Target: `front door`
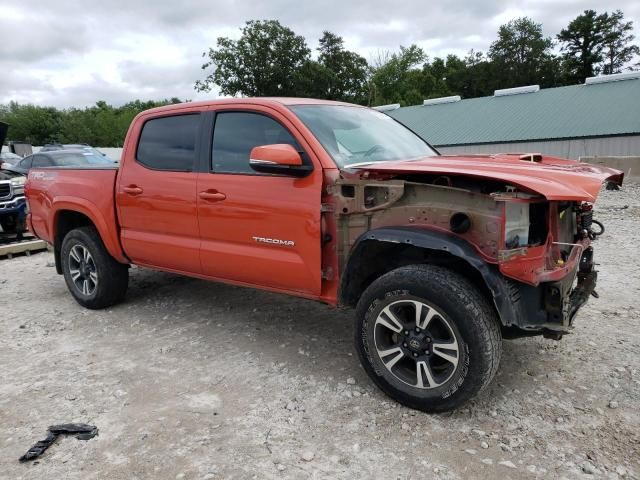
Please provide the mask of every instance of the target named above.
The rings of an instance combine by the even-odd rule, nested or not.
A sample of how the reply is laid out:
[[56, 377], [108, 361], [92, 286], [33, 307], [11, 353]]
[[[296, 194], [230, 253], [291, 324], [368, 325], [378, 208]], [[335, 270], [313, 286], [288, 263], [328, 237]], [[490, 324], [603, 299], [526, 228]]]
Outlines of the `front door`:
[[134, 263], [189, 273], [201, 273], [199, 254], [200, 243], [197, 216], [196, 186], [197, 176], [195, 168], [198, 163], [200, 133], [203, 115], [196, 113], [150, 118], [142, 126], [137, 147], [128, 149], [116, 190], [121, 237], [125, 252]]
[[[217, 278], [314, 296], [321, 294], [321, 259], [320, 218], [322, 171], [317, 164], [309, 176], [302, 178], [258, 173], [249, 166], [249, 158], [252, 148], [259, 145], [289, 143], [302, 152], [310, 151], [303, 139], [292, 134], [292, 127], [282, 115], [265, 108], [255, 107], [251, 109], [216, 112], [208, 169], [198, 175], [198, 213], [201, 236], [201, 261], [203, 273]], [[303, 162], [310, 164], [314, 161], [303, 152]]]

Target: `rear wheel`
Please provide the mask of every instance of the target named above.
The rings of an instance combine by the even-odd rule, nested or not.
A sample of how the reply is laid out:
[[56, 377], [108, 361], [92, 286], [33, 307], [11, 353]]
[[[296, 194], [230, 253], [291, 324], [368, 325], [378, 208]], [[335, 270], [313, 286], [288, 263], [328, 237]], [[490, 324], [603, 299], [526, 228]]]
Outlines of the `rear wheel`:
[[63, 240], [61, 251], [61, 259], [64, 277], [69, 290], [79, 304], [87, 308], [94, 309], [104, 308], [120, 302], [125, 296], [128, 284], [128, 266], [117, 262], [106, 250], [95, 228], [91, 227], [82, 227], [70, 231]]
[[385, 393], [406, 406], [429, 412], [447, 411], [455, 408], [474, 396], [490, 383], [498, 368], [502, 349], [500, 329], [495, 312], [484, 296], [465, 278], [445, 268], [428, 265], [415, 265], [396, 269], [384, 275], [372, 283], [362, 296], [357, 308], [356, 346], [362, 363], [369, 376]]

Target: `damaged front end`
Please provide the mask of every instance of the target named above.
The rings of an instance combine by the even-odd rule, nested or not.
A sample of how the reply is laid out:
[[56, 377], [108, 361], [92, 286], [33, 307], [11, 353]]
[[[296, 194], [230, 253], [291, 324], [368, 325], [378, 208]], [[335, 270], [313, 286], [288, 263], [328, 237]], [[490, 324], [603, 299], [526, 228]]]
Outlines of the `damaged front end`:
[[[592, 243], [604, 230], [601, 224], [593, 219], [593, 202], [600, 184], [609, 179], [621, 184], [622, 176], [616, 171], [600, 171], [588, 182], [583, 182], [578, 190], [570, 191], [566, 181], [560, 181], [558, 189], [543, 189], [548, 171], [541, 175], [537, 164], [529, 174], [532, 181], [528, 185], [522, 172], [509, 176], [503, 169], [493, 176], [482, 159], [483, 174], [465, 175], [469, 169], [446, 174], [440, 167], [430, 169], [427, 162], [392, 162], [350, 171], [346, 170], [328, 184], [327, 199], [338, 236], [335, 247], [339, 269], [342, 273], [341, 300], [347, 304], [358, 295], [358, 278], [371, 276], [384, 269], [419, 262], [444, 264], [465, 274], [492, 297], [504, 328], [505, 336], [542, 335], [557, 339], [569, 332], [578, 311], [595, 292], [597, 278]], [[560, 176], [568, 177], [568, 166], [574, 168], [571, 174], [584, 180], [584, 171], [565, 163], [560, 166]], [[508, 165], [513, 167], [513, 159], [508, 158]], [[478, 163], [469, 162], [472, 170]]]
[[[498, 195], [496, 199], [505, 203], [505, 223], [504, 248], [498, 252], [498, 266], [500, 271], [512, 284], [510, 288], [513, 304], [519, 318], [515, 325], [526, 332], [541, 333], [550, 338], [559, 338], [570, 330], [577, 312], [586, 302], [591, 295], [596, 296], [595, 289], [597, 278], [592, 241], [603, 232], [602, 224], [593, 221], [592, 216], [593, 207], [591, 203], [579, 202], [547, 201], [543, 198], [525, 200]], [[519, 212], [519, 216], [513, 218], [514, 210]]]

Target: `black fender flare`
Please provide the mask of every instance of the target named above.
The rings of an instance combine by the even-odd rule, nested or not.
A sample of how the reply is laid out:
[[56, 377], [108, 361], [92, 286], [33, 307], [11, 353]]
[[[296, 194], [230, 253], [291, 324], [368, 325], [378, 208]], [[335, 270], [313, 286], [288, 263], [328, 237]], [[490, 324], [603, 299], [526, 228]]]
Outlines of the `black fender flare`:
[[358, 256], [366, 246], [367, 242], [381, 242], [412, 245], [416, 247], [445, 253], [461, 259], [477, 271], [492, 295], [494, 304], [503, 326], [521, 325], [521, 314], [520, 309], [516, 307], [511, 295], [512, 291], [508, 282], [495, 265], [488, 263], [481, 257], [470, 243], [459, 237], [445, 232], [413, 227], [383, 227], [367, 231], [358, 238], [351, 249], [348, 259], [342, 274], [339, 297], [342, 304], [347, 291], [350, 278], [350, 272], [353, 268]]

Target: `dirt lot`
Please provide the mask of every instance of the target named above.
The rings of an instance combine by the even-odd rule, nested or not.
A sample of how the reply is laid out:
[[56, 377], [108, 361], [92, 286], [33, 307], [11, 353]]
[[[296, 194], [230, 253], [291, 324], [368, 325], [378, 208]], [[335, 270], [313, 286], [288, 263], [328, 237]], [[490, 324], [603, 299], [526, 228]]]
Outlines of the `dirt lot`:
[[[637, 238], [640, 218], [640, 185], [631, 185], [618, 192], [603, 192], [596, 217], [605, 222], [607, 233], [597, 244], [597, 260], [602, 264], [598, 300], [593, 299], [578, 317], [575, 333], [558, 342], [536, 338], [506, 341], [501, 370], [488, 391], [454, 414], [426, 415], [396, 405], [371, 385], [359, 365], [352, 346], [352, 312], [336, 312], [320, 304], [134, 268], [127, 302], [111, 310], [94, 312], [82, 309], [70, 298], [62, 279], [55, 274], [50, 253], [0, 261], [0, 478], [131, 479], [262, 478], [368, 478], [409, 479], [434, 478], [636, 478], [640, 471], [640, 286]], [[48, 425], [75, 421], [96, 424], [100, 436], [85, 442], [70, 438], [61, 438], [39, 461], [21, 465], [16, 459], [45, 434]]]

